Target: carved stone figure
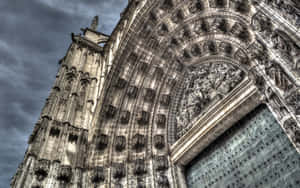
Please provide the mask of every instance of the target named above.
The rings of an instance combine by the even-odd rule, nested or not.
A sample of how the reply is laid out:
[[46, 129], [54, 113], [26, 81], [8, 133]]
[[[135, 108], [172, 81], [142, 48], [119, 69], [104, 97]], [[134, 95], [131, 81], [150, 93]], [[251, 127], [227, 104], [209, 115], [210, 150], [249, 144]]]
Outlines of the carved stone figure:
[[125, 177], [126, 172], [124, 164], [118, 163], [119, 164], [114, 164], [113, 175], [114, 178], [116, 179], [120, 179], [124, 177]]
[[144, 175], [147, 171], [145, 167], [145, 163], [144, 159], [139, 159], [135, 161], [134, 166], [134, 174], [138, 176]]
[[124, 150], [126, 146], [126, 137], [124, 136], [117, 136], [115, 139], [115, 146], [116, 150], [120, 152]]
[[141, 151], [145, 146], [146, 142], [146, 140], [145, 136], [140, 134], [136, 134], [132, 139], [132, 148], [137, 151]]
[[94, 168], [92, 172], [91, 181], [91, 182], [95, 183], [99, 183], [104, 181], [105, 179], [104, 168], [102, 166], [98, 166]]
[[60, 166], [57, 177], [58, 180], [62, 182], [67, 183], [71, 181], [72, 175], [72, 168], [69, 166], [61, 165], [63, 166]]
[[97, 139], [98, 139], [98, 142], [97, 147], [99, 150], [103, 150], [107, 147], [109, 139], [107, 135], [103, 134], [100, 134]]
[[158, 149], [163, 149], [165, 146], [165, 140], [163, 135], [155, 135], [153, 139], [154, 142], [154, 146]]

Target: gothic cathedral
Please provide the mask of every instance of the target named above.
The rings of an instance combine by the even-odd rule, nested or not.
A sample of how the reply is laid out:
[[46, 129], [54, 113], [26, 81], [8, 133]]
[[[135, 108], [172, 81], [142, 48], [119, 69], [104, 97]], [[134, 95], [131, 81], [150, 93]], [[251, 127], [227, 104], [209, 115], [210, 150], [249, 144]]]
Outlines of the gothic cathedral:
[[90, 27], [83, 29], [81, 34], [71, 34], [72, 42], [64, 58], [59, 61], [60, 66], [52, 89], [28, 142], [29, 145], [24, 158], [11, 182], [11, 188], [300, 188], [300, 0], [129, 0], [128, 6], [122, 14], [119, 22], [110, 36], [97, 31], [98, 17], [94, 18]]

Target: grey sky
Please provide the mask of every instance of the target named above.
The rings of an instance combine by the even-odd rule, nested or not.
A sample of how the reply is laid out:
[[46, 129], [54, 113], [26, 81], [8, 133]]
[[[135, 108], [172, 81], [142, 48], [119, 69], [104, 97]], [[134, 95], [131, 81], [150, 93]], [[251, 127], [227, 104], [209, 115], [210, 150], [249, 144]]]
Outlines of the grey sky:
[[95, 15], [99, 16], [100, 23], [99, 30], [109, 35], [117, 23], [119, 19], [120, 12], [122, 12], [127, 4], [128, 0], [1, 0], [0, 5], [0, 113], [0, 188], [4, 188], [9, 187], [10, 178], [15, 174], [18, 164], [22, 161], [27, 145], [27, 141], [35, 124], [54, 81], [58, 66], [58, 61], [64, 56], [71, 41], [70, 32], [79, 33], [81, 28], [88, 26]]

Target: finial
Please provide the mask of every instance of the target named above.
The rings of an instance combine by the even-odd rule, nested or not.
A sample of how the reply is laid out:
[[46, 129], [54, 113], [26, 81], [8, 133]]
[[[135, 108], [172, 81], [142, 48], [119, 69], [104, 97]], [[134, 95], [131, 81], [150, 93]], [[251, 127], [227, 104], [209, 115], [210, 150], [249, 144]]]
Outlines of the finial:
[[96, 30], [98, 26], [98, 16], [95, 16], [92, 21], [91, 26], [91, 28], [92, 30]]

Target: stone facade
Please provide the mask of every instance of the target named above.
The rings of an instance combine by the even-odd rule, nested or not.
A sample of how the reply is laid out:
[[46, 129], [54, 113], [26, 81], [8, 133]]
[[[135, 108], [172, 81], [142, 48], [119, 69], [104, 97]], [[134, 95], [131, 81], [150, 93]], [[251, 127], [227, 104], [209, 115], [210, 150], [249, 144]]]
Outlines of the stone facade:
[[184, 168], [206, 147], [258, 105], [263, 103], [267, 105], [295, 149], [300, 153], [300, 40], [299, 15], [300, 5], [297, 0], [274, 1], [264, 0], [131, 0], [114, 31], [110, 36], [97, 31], [98, 17], [93, 20], [91, 26], [78, 35], [72, 34], [72, 42], [65, 56], [61, 61], [56, 80], [38, 121], [29, 140], [29, 146], [24, 158], [11, 182], [11, 187], [17, 188], [92, 187], [137, 187], [182, 188], [186, 187]]

